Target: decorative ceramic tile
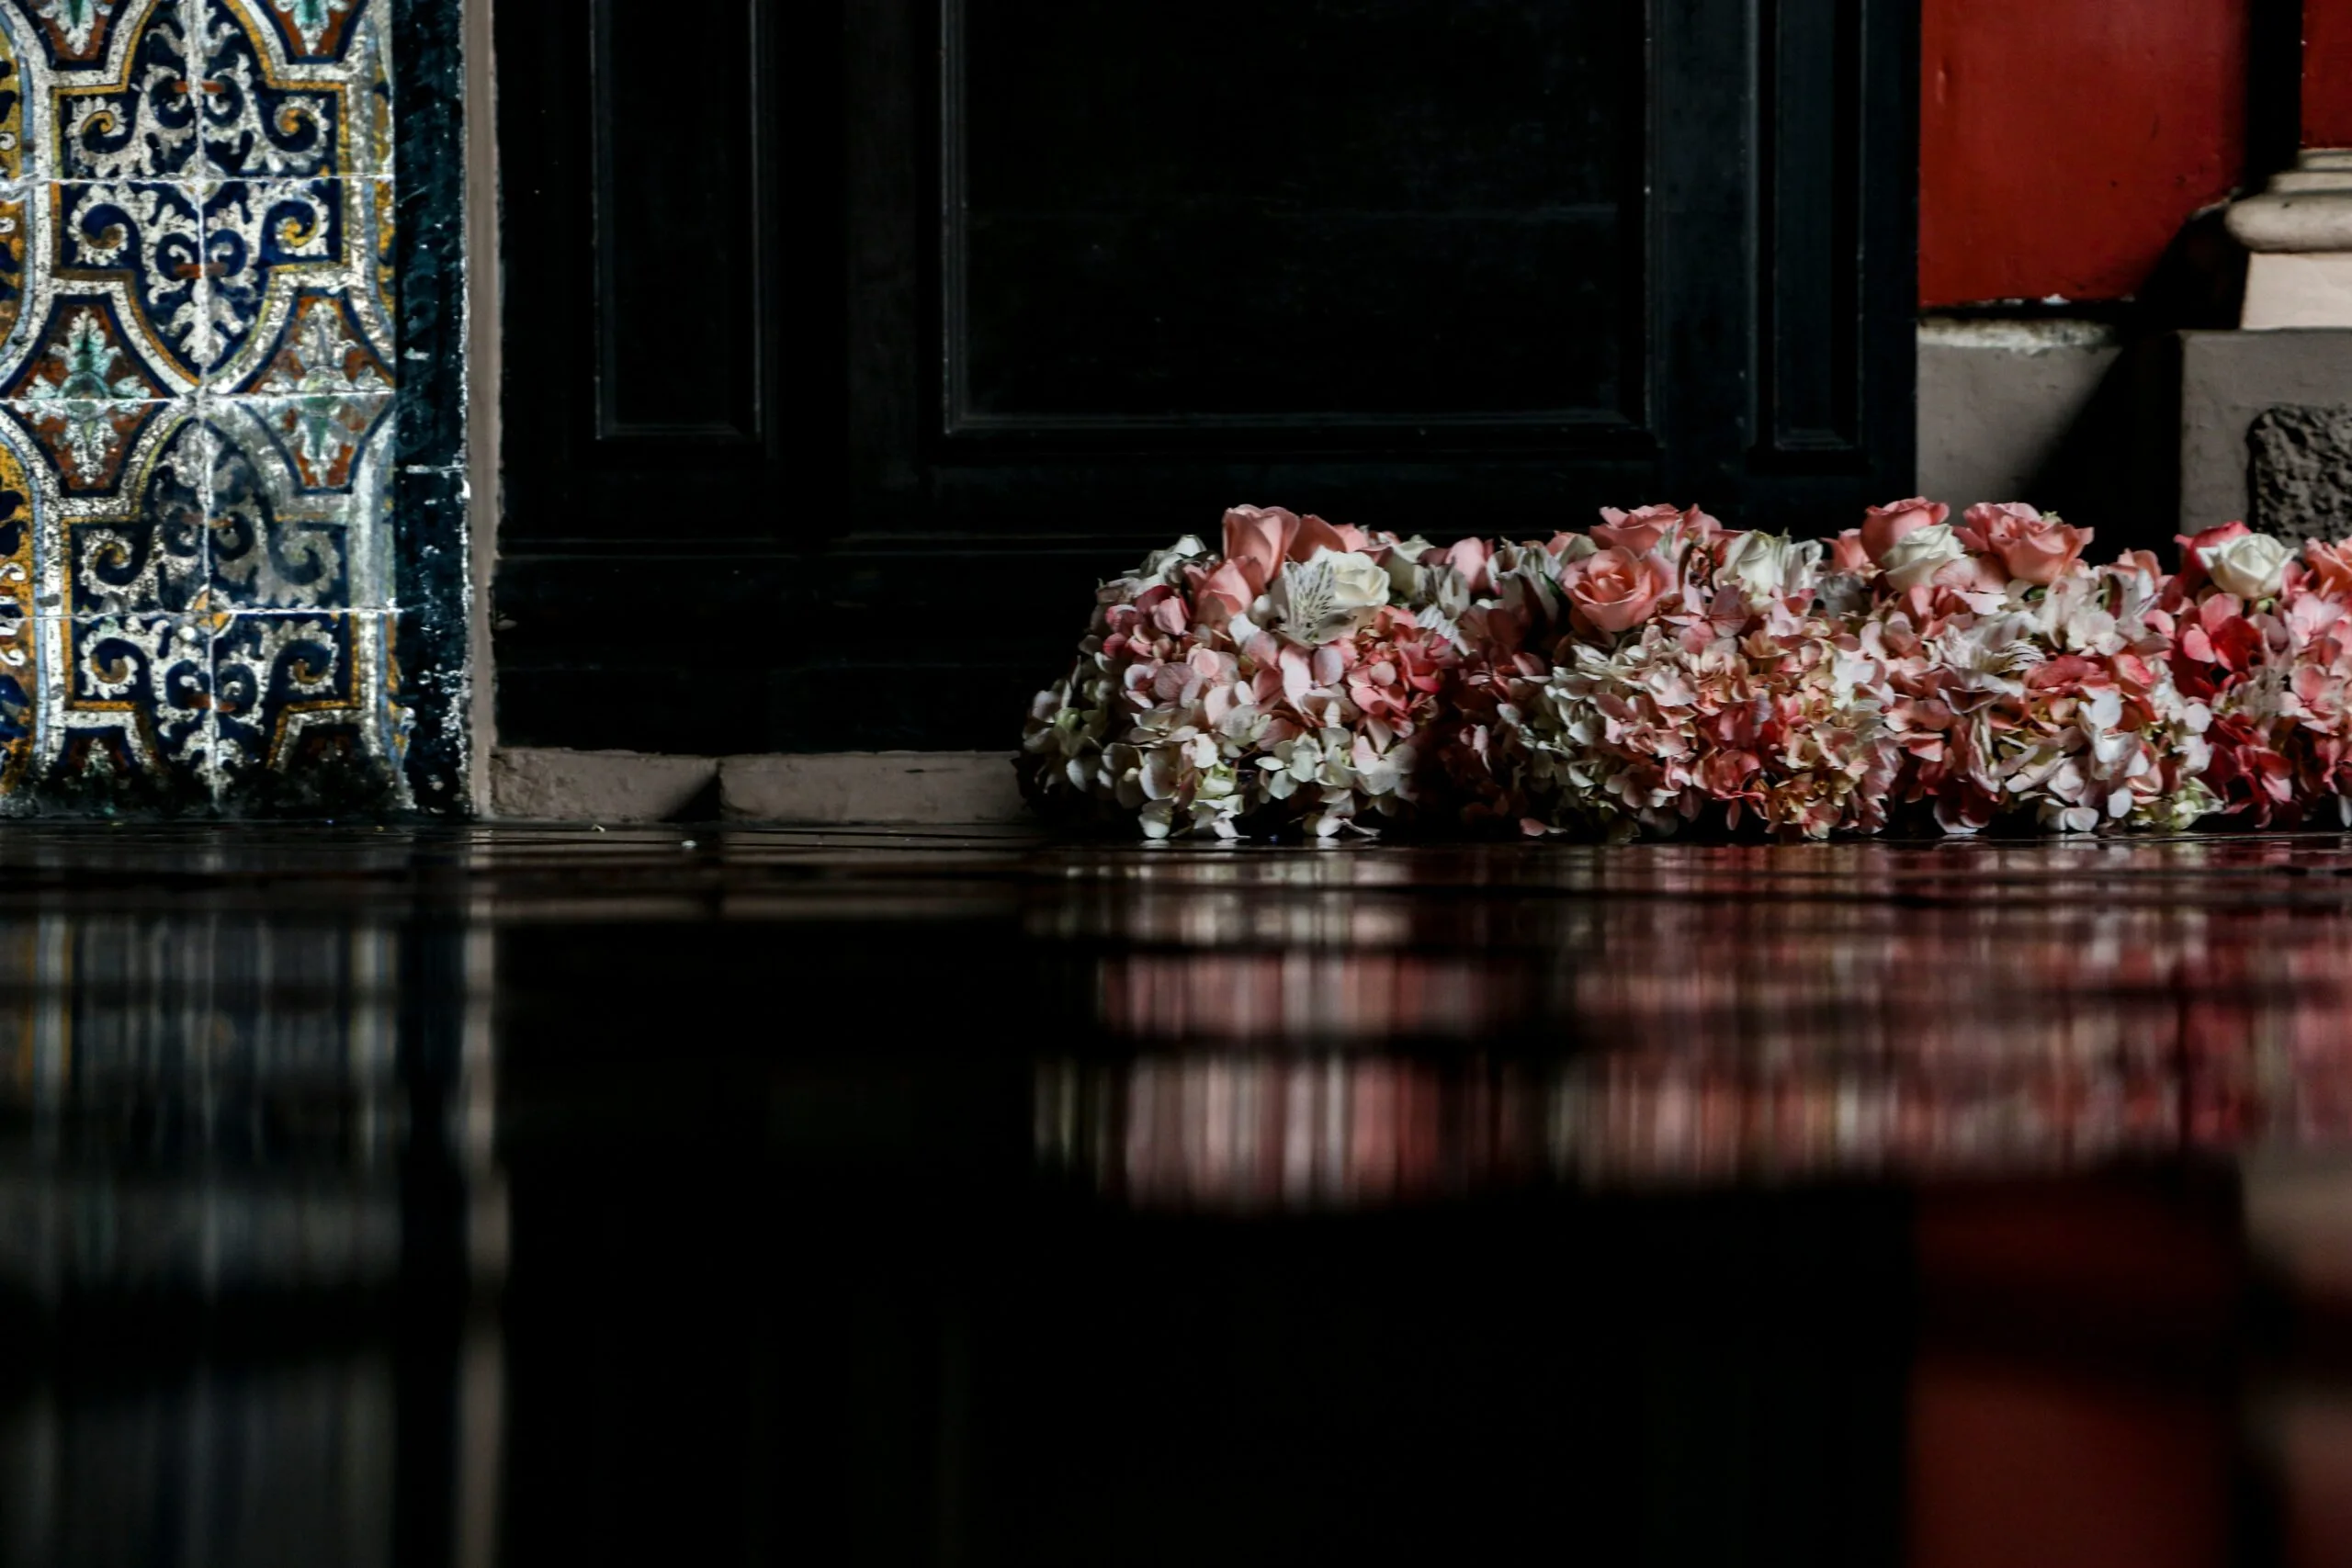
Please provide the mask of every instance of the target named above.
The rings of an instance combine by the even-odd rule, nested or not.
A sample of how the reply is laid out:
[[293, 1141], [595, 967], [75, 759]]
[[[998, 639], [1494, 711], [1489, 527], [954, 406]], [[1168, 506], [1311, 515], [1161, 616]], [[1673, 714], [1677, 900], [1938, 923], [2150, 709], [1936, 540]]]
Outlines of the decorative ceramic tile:
[[107, 301], [116, 340], [111, 346], [148, 370], [145, 388], [133, 395], [160, 396], [193, 389], [207, 366], [225, 352], [222, 338], [211, 317], [198, 187], [157, 182], [63, 182], [52, 186], [53, 241], [51, 276], [62, 287], [75, 288], [83, 299]]
[[67, 793], [93, 788], [113, 802], [194, 807], [212, 794], [211, 755], [213, 740], [209, 625], [195, 618], [162, 613], [56, 619], [38, 623], [43, 655], [60, 673], [39, 727], [37, 764], [46, 786]]
[[203, 23], [203, 152], [208, 172], [223, 175], [388, 175], [391, 170], [390, 96], [378, 9], [365, 0], [209, 0]]
[[345, 180], [324, 178], [300, 181], [225, 182], [208, 192], [204, 218], [206, 260], [211, 310], [220, 346], [208, 368], [216, 372], [214, 385], [232, 384], [249, 373], [248, 360], [272, 356], [287, 327], [295, 294], [301, 288], [346, 292], [353, 277]]
[[47, 121], [40, 143], [52, 154], [48, 177], [72, 179], [186, 178], [200, 173], [198, 106], [202, 93], [193, 83], [191, 17], [199, 0], [17, 0], [29, 7], [51, 85], [46, 104], [34, 111]]
[[383, 181], [322, 180], [222, 183], [208, 193], [205, 210], [206, 286], [216, 350], [208, 367], [208, 384], [221, 391], [312, 394], [394, 390], [391, 315], [379, 278], [378, 196]]
[[[418, 768], [435, 810], [458, 805], [462, 770], [463, 495], [456, 424], [424, 413], [463, 405], [457, 368], [413, 352], [432, 389], [402, 390], [402, 344], [443, 342], [459, 288], [456, 0], [0, 0], [0, 808], [378, 809], [409, 804], [404, 765]], [[435, 80], [402, 89], [392, 73], [394, 22]], [[420, 229], [397, 225], [395, 171], [421, 170]], [[413, 253], [433, 288], [401, 292], [401, 255]], [[409, 670], [393, 654], [400, 626], [415, 626]], [[409, 744], [422, 712], [428, 722], [423, 751]], [[433, 399], [403, 417], [403, 395]]]
[[355, 296], [297, 285], [243, 379], [233, 390], [266, 397], [339, 398], [391, 392], [394, 375], [381, 347], [387, 322], [374, 311], [364, 289]]
[[[45, 492], [75, 501], [111, 502], [140, 493], [136, 476], [152, 470], [149, 462], [176, 405], [160, 401], [133, 401], [77, 395], [69, 382], [62, 390], [36, 387], [31, 397], [5, 405], [9, 423], [30, 434], [27, 446], [36, 456], [40, 473], [35, 483]], [[107, 504], [98, 510], [111, 515], [120, 509]]]
[[379, 488], [387, 451], [393, 400], [388, 392], [358, 396], [322, 391], [298, 397], [235, 397], [218, 400], [216, 405], [243, 417], [268, 445], [270, 461], [290, 493], [307, 497], [350, 494]]
[[70, 590], [73, 614], [83, 616], [152, 612], [187, 613], [199, 608], [208, 580], [201, 497], [191, 492], [175, 513], [153, 513], [133, 518], [81, 520], [67, 525], [72, 575]]
[[41, 594], [41, 611], [81, 616], [155, 612], [179, 614], [201, 611], [206, 582], [206, 481], [210, 463], [210, 442], [185, 404], [162, 405], [140, 446], [130, 479], [110, 498], [100, 499], [73, 490], [64, 483], [72, 474], [35, 467], [36, 513], [47, 525], [35, 530], [42, 556], [57, 561], [62, 579], [62, 606]]
[[[345, 510], [348, 498], [334, 495], [307, 505], [288, 506], [286, 493], [266, 476], [267, 457], [224, 443], [212, 474], [209, 554], [212, 606], [218, 609], [337, 610], [350, 608], [354, 533]], [[356, 530], [363, 550], [368, 530]]]
[[[379, 394], [367, 397], [230, 398], [212, 404], [215, 426], [230, 438], [212, 471], [213, 582], [220, 607], [393, 608], [388, 460], [391, 398]], [[260, 559], [247, 542], [286, 540], [288, 552]]]
[[20, 182], [0, 183], [0, 355], [4, 355], [13, 342], [24, 313], [32, 237], [29, 226], [39, 207], [35, 192]]
[[23, 463], [4, 446], [0, 446], [0, 793], [13, 794], [22, 788], [32, 764], [33, 739], [39, 691], [39, 626], [34, 617], [34, 507], [31, 483]]
[[377, 809], [396, 803], [403, 789], [397, 768], [406, 732], [406, 714], [387, 688], [394, 616], [383, 613], [257, 614], [220, 616], [212, 646], [212, 694], [217, 725], [217, 762], [221, 790], [270, 804], [311, 803], [333, 812]]

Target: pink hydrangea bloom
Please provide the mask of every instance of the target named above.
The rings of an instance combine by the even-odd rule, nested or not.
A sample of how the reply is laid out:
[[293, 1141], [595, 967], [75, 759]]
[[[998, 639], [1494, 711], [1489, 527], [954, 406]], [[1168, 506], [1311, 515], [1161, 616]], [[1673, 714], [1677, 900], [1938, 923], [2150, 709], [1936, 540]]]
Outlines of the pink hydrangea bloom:
[[2089, 565], [2090, 533], [2018, 503], [1979, 503], [1953, 525], [1943, 504], [1917, 497], [1869, 510], [1860, 527], [1819, 543], [1727, 529], [1698, 509], [1651, 505], [1538, 541], [1399, 538], [1270, 507], [1227, 513], [1218, 552], [1190, 537], [1100, 588], [1092, 625], [1069, 673], [1033, 702], [1019, 764], [1025, 791], [1048, 813], [1132, 823], [1151, 838], [1291, 830], [1325, 836], [1410, 822], [1621, 836], [1708, 826], [1815, 837], [1910, 824], [1967, 833], [2008, 821], [2064, 832], [2185, 829], [2218, 814], [2261, 825], [2352, 820], [2352, 542], [2288, 548], [2235, 523], [2184, 539], [2177, 573], [2143, 550]]

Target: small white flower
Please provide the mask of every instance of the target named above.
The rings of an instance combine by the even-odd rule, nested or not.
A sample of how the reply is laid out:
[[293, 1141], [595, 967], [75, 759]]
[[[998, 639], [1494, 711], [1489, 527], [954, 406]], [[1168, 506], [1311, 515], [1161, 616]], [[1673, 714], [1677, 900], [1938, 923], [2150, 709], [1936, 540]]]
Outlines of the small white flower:
[[1291, 639], [1308, 646], [1317, 646], [1354, 633], [1370, 616], [1371, 613], [1387, 604], [1391, 584], [1387, 570], [1364, 554], [1320, 548], [1305, 563], [1285, 563], [1265, 599], [1270, 617]]
[[2283, 573], [2293, 554], [2286, 544], [2275, 536], [2255, 532], [2201, 548], [2199, 553], [2213, 582], [2226, 592], [2249, 601], [2274, 597], [2283, 586]]

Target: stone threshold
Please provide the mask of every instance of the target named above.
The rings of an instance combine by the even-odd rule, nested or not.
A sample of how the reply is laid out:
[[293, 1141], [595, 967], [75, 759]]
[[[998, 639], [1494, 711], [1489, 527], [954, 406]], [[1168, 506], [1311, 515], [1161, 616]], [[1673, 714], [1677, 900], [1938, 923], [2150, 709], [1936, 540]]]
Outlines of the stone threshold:
[[1014, 779], [1012, 752], [927, 751], [744, 755], [718, 757], [532, 748], [500, 748], [490, 766], [490, 815], [494, 818], [605, 823], [728, 820], [817, 825], [856, 824], [942, 825], [1018, 823], [1028, 818]]

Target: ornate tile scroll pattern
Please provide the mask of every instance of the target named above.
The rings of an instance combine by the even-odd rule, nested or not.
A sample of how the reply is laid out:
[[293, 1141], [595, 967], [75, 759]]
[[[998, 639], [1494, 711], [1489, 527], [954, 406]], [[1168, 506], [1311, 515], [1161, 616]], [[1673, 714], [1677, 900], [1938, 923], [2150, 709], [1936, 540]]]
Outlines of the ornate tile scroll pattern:
[[0, 0], [0, 810], [387, 811], [413, 806], [403, 762], [413, 724], [395, 644], [403, 621], [392, 528], [400, 320], [390, 33], [396, 0]]

